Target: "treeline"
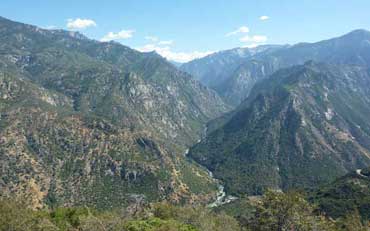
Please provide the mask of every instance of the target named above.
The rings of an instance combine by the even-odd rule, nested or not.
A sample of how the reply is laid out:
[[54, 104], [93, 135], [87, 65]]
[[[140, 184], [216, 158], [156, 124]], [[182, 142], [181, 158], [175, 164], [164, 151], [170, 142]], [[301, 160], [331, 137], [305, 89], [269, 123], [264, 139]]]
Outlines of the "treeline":
[[366, 231], [368, 227], [357, 212], [353, 213], [335, 220], [328, 218], [307, 201], [299, 193], [293, 192], [283, 193], [270, 191], [260, 198], [251, 199], [243, 199], [234, 204], [212, 210], [201, 206], [176, 206], [164, 202], [139, 206], [134, 205], [124, 210], [106, 211], [99, 211], [84, 207], [60, 208], [36, 211], [29, 209], [19, 200], [4, 198], [0, 199], [0, 230], [8, 231], [29, 230], [42, 230], [47, 231], [64, 230], [115, 231], [215, 231], [277, 231], [290, 230], [309, 231], [320, 230]]

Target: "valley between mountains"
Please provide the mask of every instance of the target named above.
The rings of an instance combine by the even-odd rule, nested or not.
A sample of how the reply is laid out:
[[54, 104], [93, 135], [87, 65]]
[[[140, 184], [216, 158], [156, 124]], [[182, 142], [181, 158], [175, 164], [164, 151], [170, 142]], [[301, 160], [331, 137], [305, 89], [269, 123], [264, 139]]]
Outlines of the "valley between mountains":
[[[280, 200], [279, 208], [292, 198], [298, 203], [304, 201], [291, 191], [305, 192], [304, 206], [314, 203], [331, 218], [313, 215], [315, 210], [310, 208], [304, 217], [312, 218], [309, 223], [321, 224], [322, 219], [340, 219], [355, 211], [364, 222], [369, 220], [369, 213], [370, 117], [370, 31], [356, 30], [342, 36], [314, 43], [301, 43], [294, 45], [265, 45], [254, 48], [238, 48], [219, 52], [183, 64], [178, 68], [155, 52], [140, 52], [116, 42], [101, 42], [90, 39], [77, 32], [61, 30], [47, 30], [0, 17], [0, 194], [2, 198], [19, 198], [33, 211], [49, 211], [56, 208], [91, 208], [97, 211], [110, 211], [148, 206], [155, 211], [172, 211], [170, 206], [206, 207], [211, 213], [203, 216], [212, 217], [221, 212], [229, 215], [233, 222], [260, 230], [250, 219], [252, 213], [259, 214], [262, 202]], [[158, 208], [152, 205], [164, 202], [170, 204]], [[163, 220], [167, 215], [151, 212]]]

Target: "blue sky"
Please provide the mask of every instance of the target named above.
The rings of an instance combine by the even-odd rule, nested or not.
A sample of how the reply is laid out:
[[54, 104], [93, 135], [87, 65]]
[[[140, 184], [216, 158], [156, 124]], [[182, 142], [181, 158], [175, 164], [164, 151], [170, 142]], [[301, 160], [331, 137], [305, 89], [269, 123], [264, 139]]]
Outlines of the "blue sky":
[[[155, 50], [170, 59], [184, 61], [204, 55], [210, 52], [244, 46], [253, 46], [261, 44], [293, 44], [299, 42], [313, 42], [341, 35], [355, 29], [370, 29], [370, 0], [364, 0], [114, 0], [110, 1], [90, 0], [1, 0], [0, 9], [0, 16], [46, 28], [59, 28], [77, 30], [91, 38], [99, 40], [105, 37], [105, 40], [115, 39], [125, 45], [144, 51]], [[261, 20], [261, 16], [266, 16], [265, 20]]]

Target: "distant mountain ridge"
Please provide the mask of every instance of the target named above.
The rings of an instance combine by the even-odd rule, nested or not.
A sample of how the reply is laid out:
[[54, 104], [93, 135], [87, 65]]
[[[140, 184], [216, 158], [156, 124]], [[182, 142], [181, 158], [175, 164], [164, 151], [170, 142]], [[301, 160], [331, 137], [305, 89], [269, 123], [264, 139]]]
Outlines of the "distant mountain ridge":
[[260, 46], [255, 48], [236, 48], [215, 53], [209, 55], [203, 58], [197, 59], [181, 65], [180, 69], [191, 74], [195, 78], [200, 81], [204, 84], [214, 89], [218, 88], [220, 83], [227, 80], [231, 72], [236, 71], [234, 70], [243, 63], [245, 59], [251, 58], [253, 56], [259, 53], [268, 52], [279, 48], [284, 46], [274, 45], [268, 45], [264, 46]]
[[[204, 83], [214, 89], [229, 103], [236, 106], [241, 102], [249, 95], [250, 91], [257, 82], [267, 77], [279, 69], [295, 65], [299, 65], [311, 60], [318, 62], [325, 62], [335, 64], [370, 65], [370, 32], [365, 30], [355, 30], [343, 36], [314, 43], [301, 43], [291, 46], [276, 46], [265, 49], [263, 51], [245, 56], [239, 56], [232, 60], [233, 66], [226, 62], [221, 61], [227, 58], [230, 51], [220, 52], [218, 57], [210, 55], [204, 58], [187, 63], [182, 66], [182, 70], [192, 74]], [[223, 69], [223, 72], [218, 72], [212, 71], [217, 68]], [[203, 79], [207, 79], [207, 81], [202, 81]]]

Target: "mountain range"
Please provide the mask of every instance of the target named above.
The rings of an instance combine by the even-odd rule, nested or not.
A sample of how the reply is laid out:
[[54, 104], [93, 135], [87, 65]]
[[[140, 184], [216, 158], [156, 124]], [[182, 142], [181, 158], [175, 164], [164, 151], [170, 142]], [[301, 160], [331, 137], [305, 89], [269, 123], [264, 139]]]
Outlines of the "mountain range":
[[182, 65], [181, 69], [189, 73], [206, 85], [217, 91], [229, 104], [236, 106], [244, 100], [249, 94], [254, 85], [259, 81], [267, 77], [279, 69], [295, 65], [299, 65], [311, 60], [318, 62], [323, 62], [336, 64], [370, 65], [370, 32], [365, 30], [356, 30], [340, 37], [314, 43], [301, 43], [294, 45], [270, 45], [260, 46], [256, 48], [240, 48], [224, 51], [201, 58]]
[[[237, 48], [220, 52], [180, 65], [169, 62], [155, 52], [142, 53], [116, 42], [101, 42], [90, 39], [78, 32], [61, 30], [47, 30], [0, 17], [0, 195], [25, 198], [33, 209], [75, 206], [86, 206], [101, 209], [113, 209], [126, 207], [132, 203], [166, 201], [179, 204], [223, 205], [239, 198], [262, 195], [266, 190], [283, 191], [302, 189], [310, 193], [310, 200], [317, 202], [322, 210], [334, 217], [342, 216], [345, 210], [360, 208], [362, 217], [366, 217], [367, 200], [358, 200], [357, 205], [338, 202], [334, 192], [344, 191], [349, 201], [355, 195], [368, 195], [364, 185], [368, 184], [368, 168], [370, 161], [370, 31], [357, 30], [339, 37], [315, 43], [302, 43], [294, 45], [265, 45], [254, 48]], [[338, 207], [329, 206], [334, 200]]]

